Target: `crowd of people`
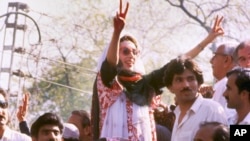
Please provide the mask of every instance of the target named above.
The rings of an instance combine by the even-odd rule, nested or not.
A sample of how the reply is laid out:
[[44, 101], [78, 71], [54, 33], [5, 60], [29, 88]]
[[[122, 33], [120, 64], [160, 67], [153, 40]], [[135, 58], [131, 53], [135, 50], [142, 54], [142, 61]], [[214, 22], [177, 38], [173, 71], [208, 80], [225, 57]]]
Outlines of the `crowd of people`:
[[[6, 90], [0, 89], [0, 140], [7, 141], [98, 141], [207, 141], [229, 141], [230, 137], [229, 133], [230, 125], [250, 125], [250, 40], [243, 41], [239, 44], [225, 43], [221, 44], [216, 48], [210, 61], [216, 83], [212, 86], [204, 86], [203, 72], [193, 58], [197, 56], [206, 46], [224, 33], [221, 23], [224, 18], [217, 16], [209, 34], [196, 46], [192, 48], [187, 52], [171, 60], [167, 60], [165, 65], [151, 72], [146, 74], [140, 58], [140, 48], [135, 38], [131, 35], [121, 35], [126, 23], [126, 18], [129, 7], [129, 3], [127, 3], [124, 9], [122, 0], [120, 0], [120, 5], [119, 10], [113, 20], [114, 28], [110, 44], [103, 54], [98, 64], [99, 68], [93, 88], [92, 106], [90, 111], [78, 110], [72, 109], [72, 113], [66, 122], [63, 122], [61, 118], [57, 114], [49, 112], [45, 113], [38, 117], [29, 128], [25, 118], [27, 114], [29, 102], [29, 93], [24, 93], [23, 103], [18, 109], [17, 116], [19, 123], [20, 132], [13, 130], [8, 127], [9, 118], [8, 111], [8, 102]], [[171, 106], [161, 103], [162, 88], [165, 87], [175, 95], [175, 103]]]

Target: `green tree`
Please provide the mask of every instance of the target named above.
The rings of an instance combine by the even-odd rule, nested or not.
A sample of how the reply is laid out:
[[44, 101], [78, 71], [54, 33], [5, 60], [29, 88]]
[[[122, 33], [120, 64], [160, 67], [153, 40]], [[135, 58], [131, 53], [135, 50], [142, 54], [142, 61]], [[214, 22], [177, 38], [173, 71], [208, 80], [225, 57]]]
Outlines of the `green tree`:
[[[29, 121], [46, 111], [53, 111], [59, 113], [65, 120], [73, 108], [90, 110], [91, 97], [93, 82], [96, 76], [95, 71], [98, 58], [111, 39], [112, 29], [112, 19], [119, 5], [119, 0], [70, 0], [58, 1], [40, 0], [46, 4], [42, 9], [37, 0], [36, 5], [37, 9], [33, 9], [29, 14], [35, 19], [39, 26], [42, 37], [42, 44], [38, 45], [28, 44], [26, 52], [23, 57], [18, 65], [20, 70], [32, 77], [32, 79], [24, 78], [24, 86], [16, 81], [11, 81], [17, 85], [21, 85], [20, 88], [24, 87], [28, 87], [32, 94], [31, 100]], [[230, 0], [221, 0], [217, 1], [211, 0], [159, 0], [155, 1], [145, 0], [131, 1], [125, 31], [135, 36], [138, 40], [141, 50], [142, 59], [147, 73], [160, 67], [171, 59], [195, 46], [207, 33], [216, 15], [224, 16], [223, 26], [225, 30], [225, 35], [214, 43], [230, 39], [237, 41], [247, 38], [249, 31], [249, 0], [234, 1]], [[212, 75], [209, 60], [212, 54], [210, 50], [207, 48], [196, 58], [204, 72], [206, 82], [212, 83]], [[28, 25], [26, 40], [37, 40], [37, 33], [33, 23]], [[173, 96], [165, 89], [163, 101], [167, 104], [173, 103]], [[12, 97], [15, 104], [16, 97]]]
[[[33, 83], [33, 85], [30, 89], [31, 95], [31, 101], [30, 112], [39, 114], [41, 113], [36, 111], [44, 112], [49, 111], [55, 112], [59, 114], [66, 120], [70, 114], [72, 110], [79, 109], [83, 109], [89, 111], [91, 103], [92, 86], [95, 78], [95, 73], [91, 72], [83, 73], [87, 70], [82, 70], [83, 68], [65, 65], [66, 63], [65, 61], [64, 64], [60, 63], [55, 64], [47, 73], [41, 76], [45, 79], [41, 79], [37, 83]], [[96, 65], [96, 61], [91, 58], [85, 58], [79, 63], [73, 65], [78, 66], [85, 66], [88, 68], [93, 68], [93, 70]]]

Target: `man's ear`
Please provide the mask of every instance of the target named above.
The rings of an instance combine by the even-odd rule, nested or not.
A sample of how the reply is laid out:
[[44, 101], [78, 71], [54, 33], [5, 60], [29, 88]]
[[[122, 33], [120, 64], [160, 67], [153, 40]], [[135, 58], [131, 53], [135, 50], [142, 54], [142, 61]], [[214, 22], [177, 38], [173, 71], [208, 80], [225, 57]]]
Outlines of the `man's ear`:
[[232, 64], [233, 60], [234, 61], [232, 57], [228, 55], [227, 54], [225, 61], [224, 59], [225, 64], [230, 65], [228, 64]]
[[243, 99], [245, 99], [249, 100], [250, 92], [246, 91], [248, 90], [245, 90], [241, 91], [240, 95], [241, 95]]

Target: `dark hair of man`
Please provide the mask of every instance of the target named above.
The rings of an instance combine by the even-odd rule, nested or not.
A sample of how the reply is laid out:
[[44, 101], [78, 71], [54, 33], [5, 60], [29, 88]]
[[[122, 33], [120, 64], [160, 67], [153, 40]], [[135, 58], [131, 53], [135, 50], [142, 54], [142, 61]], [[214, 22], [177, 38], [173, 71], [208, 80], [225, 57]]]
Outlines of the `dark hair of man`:
[[47, 112], [49, 113], [45, 113], [41, 116], [32, 124], [31, 129], [31, 137], [36, 137], [37, 139], [40, 128], [46, 125], [53, 125], [58, 126], [61, 134], [62, 134], [63, 128], [63, 124], [60, 118], [54, 113], [53, 113]]
[[207, 127], [209, 126], [214, 127], [213, 136], [213, 141], [229, 141], [230, 138], [229, 129], [227, 126], [221, 123], [217, 122], [205, 122], [200, 124], [200, 128]]
[[74, 110], [73, 112], [72, 110], [72, 115], [77, 115], [81, 117], [81, 124], [83, 128], [88, 127], [86, 126], [90, 126], [90, 116], [86, 111], [82, 110]]
[[235, 74], [236, 76], [236, 78], [235, 83], [239, 91], [239, 93], [243, 91], [244, 90], [248, 91], [249, 93], [250, 91], [250, 69], [241, 67], [237, 67], [227, 73], [227, 77], [229, 77], [231, 75]]
[[180, 56], [177, 58], [172, 60], [167, 64], [166, 69], [164, 73], [163, 82], [164, 80], [165, 84], [167, 87], [172, 85], [172, 83], [174, 76], [174, 75], [178, 74], [177, 75], [181, 74], [187, 69], [194, 73], [198, 82], [199, 86], [200, 85], [204, 82], [202, 72], [196, 63], [192, 60], [191, 59], [184, 56]]

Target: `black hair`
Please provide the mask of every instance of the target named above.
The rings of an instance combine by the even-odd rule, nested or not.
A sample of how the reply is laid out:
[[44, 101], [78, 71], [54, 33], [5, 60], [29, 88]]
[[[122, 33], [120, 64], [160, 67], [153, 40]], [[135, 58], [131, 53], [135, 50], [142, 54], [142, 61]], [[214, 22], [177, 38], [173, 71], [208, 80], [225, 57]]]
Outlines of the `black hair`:
[[168, 87], [172, 85], [172, 82], [175, 74], [180, 74], [184, 72], [184, 70], [188, 69], [189, 70], [195, 74], [197, 80], [199, 85], [200, 85], [204, 82], [202, 72], [196, 63], [189, 58], [184, 56], [180, 56], [177, 58], [172, 60], [167, 64], [166, 69], [164, 73], [164, 75], [163, 80], [166, 86]]
[[248, 91], [250, 94], [250, 69], [241, 67], [237, 67], [228, 72], [226, 76], [228, 77], [232, 75], [236, 75], [236, 78], [235, 83], [238, 89], [239, 93], [243, 91], [244, 90]]
[[228, 126], [225, 125], [219, 122], [213, 121], [209, 122], [205, 122], [200, 124], [200, 128], [201, 128], [205, 127], [210, 126], [214, 127], [215, 131], [214, 129], [213, 136], [213, 141], [229, 141], [230, 139], [230, 134]]
[[58, 126], [61, 134], [62, 134], [63, 130], [63, 124], [61, 120], [58, 115], [57, 115], [54, 113], [53, 113], [47, 112], [49, 113], [45, 113], [42, 115], [32, 124], [31, 129], [31, 137], [35, 137], [38, 138], [38, 135], [39, 131], [41, 128], [42, 127], [46, 125], [54, 125]]

